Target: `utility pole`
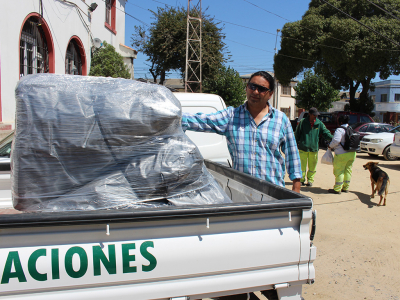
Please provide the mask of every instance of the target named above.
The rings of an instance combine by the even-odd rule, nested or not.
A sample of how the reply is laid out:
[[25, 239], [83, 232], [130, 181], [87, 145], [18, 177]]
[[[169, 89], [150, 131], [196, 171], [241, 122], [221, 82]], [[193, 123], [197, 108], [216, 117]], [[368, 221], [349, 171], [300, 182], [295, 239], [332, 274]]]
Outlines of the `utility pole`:
[[201, 0], [196, 0], [197, 4], [194, 6], [194, 0], [188, 0], [187, 21], [187, 29], [186, 52], [185, 82], [185, 92], [202, 92], [202, 38], [201, 40], [202, 32], [202, 17]]
[[[278, 85], [275, 74], [275, 69], [274, 72], [274, 80], [275, 84], [274, 99], [274, 103], [273, 107], [277, 109], [278, 109]], [[276, 40], [275, 47], [274, 49], [275, 51], [274, 58], [277, 54], [277, 42], [278, 34], [280, 31], [280, 29], [277, 29]]]

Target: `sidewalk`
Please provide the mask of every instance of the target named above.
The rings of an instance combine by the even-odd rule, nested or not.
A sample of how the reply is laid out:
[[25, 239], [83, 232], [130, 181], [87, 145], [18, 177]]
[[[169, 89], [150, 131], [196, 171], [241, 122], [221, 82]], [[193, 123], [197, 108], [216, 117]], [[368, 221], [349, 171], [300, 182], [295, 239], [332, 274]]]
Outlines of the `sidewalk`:
[[[314, 285], [304, 286], [303, 293], [304, 300], [317, 299], [400, 299], [400, 186], [396, 183], [400, 177], [400, 160], [390, 162], [384, 160], [382, 156], [376, 157], [371, 157], [363, 153], [358, 153], [353, 169], [350, 192], [339, 195], [328, 193], [328, 189], [333, 188], [334, 182], [333, 167], [319, 163], [313, 187], [302, 187], [301, 193], [312, 198], [314, 202], [314, 209], [317, 210], [316, 233], [314, 244], [317, 248], [317, 257], [314, 263], [316, 270], [316, 279]], [[380, 197], [376, 195], [374, 199], [370, 199], [371, 190], [370, 179], [370, 173], [361, 166], [370, 161], [379, 162], [379, 166], [388, 173], [391, 181], [386, 206], [377, 206]], [[286, 177], [287, 188], [291, 188], [291, 181]], [[325, 151], [320, 149], [319, 156], [319, 162]]]

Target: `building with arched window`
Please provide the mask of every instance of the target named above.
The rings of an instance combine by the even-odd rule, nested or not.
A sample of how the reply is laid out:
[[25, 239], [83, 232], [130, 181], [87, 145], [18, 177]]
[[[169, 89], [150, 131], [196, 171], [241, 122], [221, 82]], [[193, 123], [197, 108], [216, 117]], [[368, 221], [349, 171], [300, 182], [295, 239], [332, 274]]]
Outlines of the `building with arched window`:
[[15, 120], [15, 88], [20, 78], [29, 74], [44, 73], [50, 73], [80, 75], [88, 75], [90, 71], [91, 54], [93, 49], [100, 46], [101, 42], [105, 41], [113, 46], [122, 56], [131, 73], [131, 77], [133, 80], [133, 61], [136, 57], [137, 52], [131, 48], [125, 45], [125, 8], [126, 0], [67, 0], [15, 0], [11, 1], [3, 1], [0, 17], [0, 134], [13, 129]]

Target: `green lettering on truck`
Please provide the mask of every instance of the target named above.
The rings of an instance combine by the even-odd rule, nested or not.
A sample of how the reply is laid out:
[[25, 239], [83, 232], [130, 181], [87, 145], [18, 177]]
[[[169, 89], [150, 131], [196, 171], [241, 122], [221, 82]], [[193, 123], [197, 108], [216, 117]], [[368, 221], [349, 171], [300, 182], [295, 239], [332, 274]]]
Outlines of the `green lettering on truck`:
[[39, 257], [44, 256], [46, 256], [46, 249], [37, 249], [31, 254], [28, 260], [28, 271], [32, 278], [38, 281], [46, 281], [47, 279], [47, 274], [45, 273], [43, 274], [38, 272], [36, 266], [37, 261]]
[[[2, 284], [4, 284], [9, 283], [9, 279], [12, 278], [18, 278], [19, 282], [27, 282], [26, 278], [24, 274], [19, 256], [18, 251], [10, 251], [7, 258], [3, 272], [1, 283]], [[14, 265], [15, 272], [11, 272], [12, 266]]]
[[60, 279], [59, 264], [59, 249], [55, 248], [56, 249], [51, 249], [51, 261], [52, 275], [52, 279]]
[[93, 258], [94, 276], [98, 276], [101, 275], [101, 271], [100, 262], [101, 261], [104, 266], [109, 274], [116, 274], [116, 262], [115, 245], [108, 245], [108, 248], [109, 258], [108, 260], [100, 246], [93, 246]]
[[155, 268], [157, 264], [157, 260], [156, 259], [152, 254], [148, 252], [147, 248], [151, 247], [154, 248], [154, 243], [151, 241], [145, 241], [147, 242], [143, 242], [140, 247], [140, 251], [142, 256], [149, 261], [149, 265], [142, 265], [142, 271], [147, 272], [151, 271]]
[[[86, 272], [88, 268], [88, 258], [86, 253], [84, 249], [80, 247], [76, 246], [75, 247], [71, 247], [66, 253], [65, 258], [65, 268], [68, 275], [73, 278], [79, 278], [83, 276]], [[78, 271], [74, 271], [72, 261], [74, 254], [78, 255], [80, 259], [80, 267]]]
[[137, 271], [137, 269], [135, 266], [131, 267], [130, 264], [131, 261], [135, 261], [135, 255], [130, 255], [128, 250], [135, 249], [135, 243], [130, 243], [132, 244], [122, 244], [122, 251], [123, 269], [123, 273], [133, 273]]

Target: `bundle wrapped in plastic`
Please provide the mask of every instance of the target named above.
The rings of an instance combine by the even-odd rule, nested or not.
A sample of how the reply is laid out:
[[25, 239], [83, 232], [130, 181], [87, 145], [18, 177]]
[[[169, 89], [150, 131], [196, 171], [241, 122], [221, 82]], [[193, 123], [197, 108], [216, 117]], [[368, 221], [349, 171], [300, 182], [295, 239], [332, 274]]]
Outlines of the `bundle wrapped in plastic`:
[[126, 208], [167, 204], [182, 205], [227, 203], [231, 201], [204, 166], [203, 159], [198, 149], [187, 137], [181, 129], [181, 104], [168, 89], [161, 86], [123, 79], [47, 74], [39, 74], [22, 78], [16, 89], [16, 128], [12, 154], [12, 186], [13, 204], [16, 209], [26, 211], [56, 211]]

